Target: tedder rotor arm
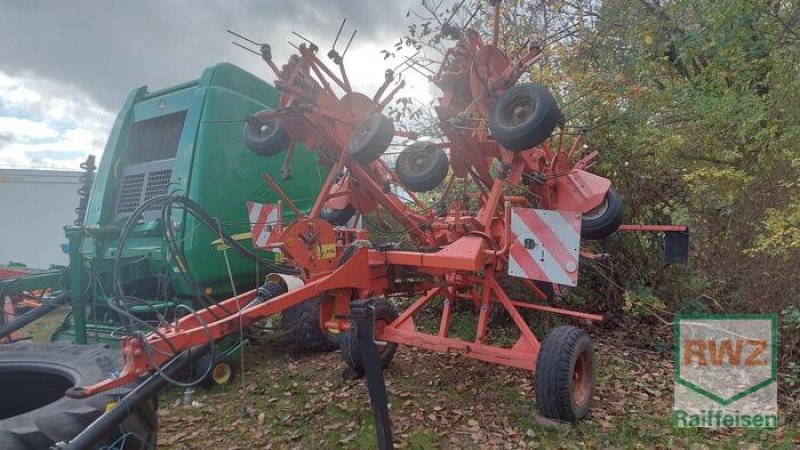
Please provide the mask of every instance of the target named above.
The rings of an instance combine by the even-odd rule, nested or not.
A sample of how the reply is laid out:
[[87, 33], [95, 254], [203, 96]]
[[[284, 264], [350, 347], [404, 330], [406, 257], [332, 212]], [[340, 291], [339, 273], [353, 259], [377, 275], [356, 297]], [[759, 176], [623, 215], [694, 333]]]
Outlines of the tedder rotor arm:
[[144, 337], [127, 337], [122, 341], [123, 365], [122, 371], [117, 377], [109, 378], [91, 386], [79, 386], [69, 389], [65, 395], [74, 398], [83, 398], [134, 382], [138, 377], [156, 369], [185, 350], [204, 345], [236, 332], [249, 325], [330, 290], [345, 288], [368, 289], [370, 282], [368, 249], [360, 249], [337, 269], [316, 279], [301, 287], [270, 298], [260, 296], [258, 290], [252, 290], [200, 311], [195, 315], [184, 316], [169, 326], [160, 327], [159, 333], [153, 332]]

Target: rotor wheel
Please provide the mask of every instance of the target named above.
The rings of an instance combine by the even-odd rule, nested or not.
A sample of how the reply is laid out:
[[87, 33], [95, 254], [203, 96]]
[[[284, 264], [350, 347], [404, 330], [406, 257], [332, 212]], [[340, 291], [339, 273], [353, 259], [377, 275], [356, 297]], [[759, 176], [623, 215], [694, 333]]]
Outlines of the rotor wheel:
[[439, 186], [445, 179], [449, 170], [449, 163], [446, 153], [441, 149], [432, 147], [431, 143], [417, 142], [405, 148], [398, 157], [395, 168], [395, 172], [402, 183], [410, 190], [416, 192], [427, 192]]
[[547, 88], [541, 85], [533, 83], [521, 83], [510, 88], [498, 99], [491, 111], [489, 119], [489, 128], [492, 135], [503, 147], [515, 152], [520, 152], [537, 146], [549, 138], [556, 126], [562, 119], [562, 115], [553, 96]]
[[268, 120], [259, 118], [257, 114], [247, 118], [242, 131], [244, 143], [252, 152], [258, 155], [267, 157], [276, 155], [284, 151], [288, 148], [290, 141], [290, 137], [282, 126], [279, 119]]
[[[341, 333], [340, 348], [344, 361], [352, 370], [361, 375], [365, 372], [359, 339], [355, 330], [345, 332]], [[375, 314], [375, 329], [376, 333], [395, 320], [399, 316], [393, 305], [384, 299], [379, 299], [374, 302]], [[389, 342], [386, 345], [377, 347], [382, 370], [386, 368], [391, 362], [398, 348], [398, 344]]]
[[611, 235], [617, 230], [624, 220], [623, 207], [623, 202], [620, 196], [615, 189], [609, 188], [605, 198], [601, 204], [586, 213], [582, 215], [581, 237], [585, 239], [595, 240], [604, 238]]
[[347, 151], [349, 155], [362, 164], [368, 164], [376, 160], [384, 153], [391, 143], [394, 136], [395, 128], [391, 119], [381, 113], [376, 112], [370, 115], [353, 130], [347, 145]]
[[586, 416], [591, 406], [595, 387], [595, 375], [594, 352], [591, 338], [584, 330], [570, 326], [559, 326], [550, 332], [542, 344], [536, 362], [535, 382], [536, 398], [539, 412], [543, 417], [570, 422], [574, 422]]
[[355, 214], [355, 209], [350, 205], [349, 205], [343, 209], [337, 209], [329, 208], [323, 205], [318, 216], [322, 219], [325, 220], [333, 225], [341, 226], [345, 226]]

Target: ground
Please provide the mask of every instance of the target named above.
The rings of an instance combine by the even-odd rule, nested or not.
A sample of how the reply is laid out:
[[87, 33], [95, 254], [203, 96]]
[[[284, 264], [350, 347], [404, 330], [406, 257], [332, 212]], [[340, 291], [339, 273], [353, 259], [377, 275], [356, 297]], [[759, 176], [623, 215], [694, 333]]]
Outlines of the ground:
[[[781, 426], [774, 430], [748, 430], [716, 431], [700, 429], [678, 429], [671, 427], [672, 371], [669, 330], [642, 327], [617, 327], [613, 332], [590, 326], [599, 370], [591, 417], [572, 426], [544, 421], [537, 417], [532, 374], [525, 371], [466, 359], [456, 354], [444, 355], [402, 346], [385, 374], [396, 448], [412, 449], [461, 448], [680, 448], [695, 450], [710, 448], [800, 448], [800, 405], [784, 393], [779, 400]], [[244, 356], [244, 374], [231, 385], [192, 392], [193, 406], [184, 406], [185, 391], [174, 387], [161, 394], [159, 449], [280, 449], [375, 448], [375, 432], [364, 380], [342, 381], [343, 363], [339, 352], [316, 354], [298, 352], [279, 337], [260, 339], [249, 346]], [[67, 309], [60, 309], [25, 328], [26, 335], [45, 342], [63, 318]], [[655, 350], [643, 348], [644, 343], [651, 347], [654, 342], [665, 342]]]
[[[396, 447], [414, 449], [447, 448], [794, 448], [800, 446], [798, 405], [781, 400], [781, 425], [773, 431], [746, 430], [720, 431], [672, 428], [670, 421], [672, 394], [672, 372], [671, 353], [637, 348], [635, 337], [650, 330], [608, 332], [594, 328], [592, 332], [599, 364], [597, 385], [591, 417], [573, 426], [549, 423], [537, 418], [531, 373], [470, 360], [455, 354], [445, 355], [402, 347], [385, 374]], [[338, 352], [323, 354], [301, 354], [279, 341], [255, 344], [244, 354], [245, 373], [234, 385], [193, 392], [194, 406], [184, 406], [184, 392], [175, 388], [163, 394], [161, 404], [159, 446], [166, 449], [337, 448], [375, 448], [374, 426], [363, 380], [343, 381], [341, 374], [345, 367]]]

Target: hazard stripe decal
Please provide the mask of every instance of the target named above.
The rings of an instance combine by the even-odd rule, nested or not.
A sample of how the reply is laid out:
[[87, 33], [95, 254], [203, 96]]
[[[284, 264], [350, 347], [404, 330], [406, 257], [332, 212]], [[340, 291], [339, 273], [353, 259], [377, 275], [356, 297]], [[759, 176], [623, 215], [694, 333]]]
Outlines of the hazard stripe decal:
[[278, 218], [276, 205], [272, 204], [264, 204], [248, 201], [247, 204], [249, 219], [251, 227], [252, 237], [254, 247], [259, 248], [263, 247], [268, 243], [273, 228], [277, 223]]
[[509, 275], [571, 286], [575, 286], [577, 282], [579, 255], [581, 214], [574, 212], [513, 208], [511, 214], [511, 230], [514, 236], [511, 244], [508, 271]]

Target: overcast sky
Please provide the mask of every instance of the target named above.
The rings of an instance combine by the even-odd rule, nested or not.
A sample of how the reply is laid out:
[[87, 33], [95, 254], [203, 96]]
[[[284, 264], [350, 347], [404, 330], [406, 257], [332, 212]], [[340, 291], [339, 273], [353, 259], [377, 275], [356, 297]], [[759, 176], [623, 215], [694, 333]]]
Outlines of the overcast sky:
[[[274, 78], [260, 59], [233, 46], [226, 30], [230, 29], [272, 45], [275, 61], [285, 61], [292, 49], [286, 41], [301, 42], [290, 32], [295, 31], [315, 41], [326, 54], [342, 18], [347, 18], [346, 33], [359, 30], [345, 61], [353, 87], [371, 95], [382, 81], [384, 71], [399, 61], [384, 62], [380, 49], [389, 49], [403, 34], [413, 17], [407, 17], [408, 9], [417, 7], [418, 0], [374, 1], [368, 0], [312, 1], [244, 0], [231, 1], [85, 0], [76, 1], [0, 0], [0, 167], [74, 168], [89, 154], [100, 155], [116, 113], [132, 88], [144, 85], [158, 89], [199, 77], [204, 68], [222, 61], [234, 63], [270, 81]], [[432, 87], [421, 77], [408, 70], [409, 86], [400, 95], [432, 98]]]

